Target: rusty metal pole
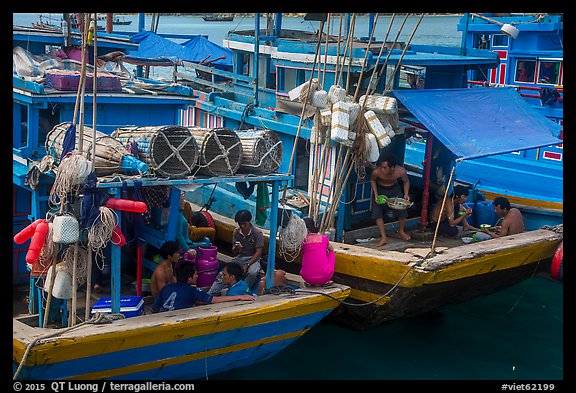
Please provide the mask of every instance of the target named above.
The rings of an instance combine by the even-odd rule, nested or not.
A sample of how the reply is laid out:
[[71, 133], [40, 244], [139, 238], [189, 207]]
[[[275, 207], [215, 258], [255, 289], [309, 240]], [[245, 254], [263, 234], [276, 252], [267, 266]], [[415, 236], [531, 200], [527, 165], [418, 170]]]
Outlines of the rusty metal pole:
[[108, 33], [112, 33], [113, 31], [113, 13], [106, 13], [106, 32]]

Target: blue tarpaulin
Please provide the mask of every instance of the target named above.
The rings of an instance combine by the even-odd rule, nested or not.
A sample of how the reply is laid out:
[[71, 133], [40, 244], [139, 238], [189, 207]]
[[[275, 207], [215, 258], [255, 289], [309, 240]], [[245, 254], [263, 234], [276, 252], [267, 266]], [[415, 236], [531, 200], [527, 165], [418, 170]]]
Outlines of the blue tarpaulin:
[[201, 60], [209, 56], [206, 62], [209, 62], [223, 56], [224, 57], [211, 63], [211, 64], [232, 67], [233, 63], [232, 57], [233, 55], [232, 51], [216, 44], [207, 39], [202, 36], [197, 36], [182, 43], [181, 45], [197, 53], [197, 59]]
[[[138, 50], [130, 51], [124, 60], [128, 62], [140, 62], [144, 63], [152, 61], [156, 63], [166, 62], [168, 64], [177, 63], [181, 60], [193, 62], [199, 62], [205, 59], [207, 61], [215, 59], [222, 55], [227, 55], [226, 59], [221, 59], [212, 63], [215, 65], [232, 65], [232, 52], [211, 42], [203, 37], [198, 36], [185, 42], [186, 46], [175, 42], [160, 36], [152, 32], [146, 31], [133, 35], [130, 40], [140, 44]], [[205, 58], [210, 55], [208, 59]]]
[[394, 95], [429, 131], [457, 156], [464, 160], [563, 143], [558, 139], [562, 126], [545, 117], [529, 104], [512, 88], [471, 88], [464, 89], [395, 90]]

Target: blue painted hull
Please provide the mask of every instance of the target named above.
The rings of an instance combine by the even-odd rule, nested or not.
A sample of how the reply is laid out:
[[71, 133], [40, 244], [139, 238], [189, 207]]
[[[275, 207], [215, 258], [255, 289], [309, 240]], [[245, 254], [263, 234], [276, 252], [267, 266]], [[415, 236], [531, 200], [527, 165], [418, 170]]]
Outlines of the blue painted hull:
[[[197, 308], [130, 318], [112, 324], [123, 323], [126, 327], [109, 325], [82, 327], [75, 331], [75, 336], [52, 339], [48, 344], [37, 344], [32, 350], [17, 379], [53, 380], [62, 379], [104, 379], [143, 380], [202, 379], [215, 374], [263, 361], [272, 357], [303, 335], [336, 307], [338, 303], [325, 296], [294, 295], [289, 296], [267, 295], [261, 297], [254, 303], [236, 303], [226, 308], [217, 308], [221, 305], [202, 306], [201, 315], [194, 316]], [[23, 333], [16, 333], [17, 329], [26, 332], [30, 327], [18, 327], [18, 322], [14, 322], [14, 358], [21, 360], [26, 340], [21, 339]], [[337, 299], [343, 299], [350, 293], [348, 288], [340, 286], [325, 293]], [[15, 372], [18, 363], [13, 362]], [[260, 298], [263, 304], [259, 307]], [[36, 332], [42, 335], [48, 333]]]

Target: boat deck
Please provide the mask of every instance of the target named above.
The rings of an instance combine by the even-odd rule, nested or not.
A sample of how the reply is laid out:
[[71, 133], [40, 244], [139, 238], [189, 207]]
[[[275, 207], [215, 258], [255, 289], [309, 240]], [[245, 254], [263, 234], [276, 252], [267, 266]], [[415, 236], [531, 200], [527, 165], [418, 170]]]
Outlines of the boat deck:
[[[434, 232], [430, 229], [422, 230], [415, 228], [407, 229], [406, 232], [411, 236], [411, 240], [405, 240], [400, 237], [395, 228], [395, 223], [385, 224], [387, 237], [387, 244], [377, 247], [380, 240], [380, 235], [376, 226], [369, 227], [364, 229], [346, 232], [345, 239], [345, 243], [380, 251], [397, 251], [402, 252], [408, 249], [430, 249], [434, 239]], [[451, 248], [463, 245], [462, 237], [471, 236], [475, 231], [463, 231], [460, 229], [459, 234], [453, 237], [440, 234], [436, 236], [435, 249], [444, 248]]]

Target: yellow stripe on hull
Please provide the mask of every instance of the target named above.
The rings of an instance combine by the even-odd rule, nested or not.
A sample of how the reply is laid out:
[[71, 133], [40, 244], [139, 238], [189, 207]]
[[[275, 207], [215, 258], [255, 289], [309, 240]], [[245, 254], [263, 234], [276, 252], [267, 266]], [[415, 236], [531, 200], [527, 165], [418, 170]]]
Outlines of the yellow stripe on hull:
[[[563, 202], [555, 202], [545, 201], [537, 199], [533, 199], [518, 197], [510, 195], [506, 195], [506, 198], [509, 200], [511, 204], [534, 208], [541, 209], [555, 210], [561, 212], [563, 211]], [[498, 197], [503, 195], [483, 190], [482, 191], [488, 201]]]
[[[90, 335], [82, 335], [82, 326], [75, 333], [74, 338], [61, 338], [34, 346], [25, 362], [25, 366], [43, 365], [83, 358], [125, 350], [178, 341], [184, 338], [201, 336], [253, 326], [269, 322], [277, 321], [334, 309], [338, 300], [342, 301], [350, 294], [350, 289], [330, 294], [337, 300], [331, 300], [324, 296], [307, 297], [299, 299], [291, 298], [280, 304], [276, 303], [257, 308], [226, 314], [216, 313], [212, 316], [173, 322], [159, 323], [152, 326], [144, 326], [141, 317], [134, 319], [134, 327], [126, 330]], [[21, 361], [26, 345], [18, 340], [13, 338], [13, 359], [17, 362]]]
[[301, 331], [290, 332], [279, 336], [269, 337], [259, 340], [215, 349], [204, 352], [191, 354], [174, 358], [164, 359], [154, 361], [115, 369], [83, 374], [68, 378], [72, 380], [88, 380], [108, 378], [162, 368], [193, 361], [201, 359], [209, 359], [221, 355], [244, 350], [276, 342], [288, 340], [302, 336], [308, 330], [299, 330]]

